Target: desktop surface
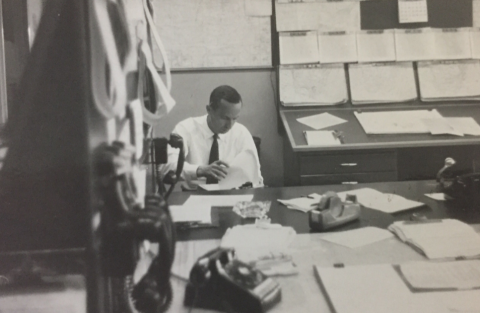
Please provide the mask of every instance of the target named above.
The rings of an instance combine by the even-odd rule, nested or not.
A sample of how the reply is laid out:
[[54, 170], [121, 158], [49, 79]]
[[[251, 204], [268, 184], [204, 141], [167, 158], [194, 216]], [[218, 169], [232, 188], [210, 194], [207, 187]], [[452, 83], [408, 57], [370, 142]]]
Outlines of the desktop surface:
[[[408, 199], [426, 203], [423, 206], [409, 210], [391, 214], [363, 207], [361, 209], [360, 219], [331, 230], [329, 231], [341, 231], [369, 226], [374, 226], [382, 228], [386, 228], [395, 221], [402, 220], [407, 220], [415, 213], [430, 218], [454, 218], [470, 224], [480, 223], [480, 210], [461, 200], [438, 201], [427, 197], [423, 194], [435, 192], [438, 184], [434, 181], [405, 181], [401, 182], [374, 183], [351, 185], [305, 186], [290, 187], [260, 188], [239, 190], [208, 192], [203, 191], [191, 192], [173, 192], [168, 200], [169, 204], [183, 204], [190, 195], [198, 195], [253, 194], [253, 201], [271, 201], [271, 206], [268, 216], [271, 222], [293, 227], [297, 233], [314, 233], [310, 229], [308, 221], [308, 214], [300, 211], [289, 209], [276, 200], [281, 199], [289, 199], [308, 195], [312, 193], [322, 194], [328, 191], [338, 192], [358, 189], [367, 187], [375, 189], [381, 192], [397, 194]], [[227, 229], [235, 225], [254, 223], [254, 219], [244, 219], [232, 211], [232, 207], [213, 207], [212, 212], [212, 219], [218, 219], [218, 227], [205, 228], [177, 229], [177, 239], [180, 241], [206, 239], [220, 239]]]

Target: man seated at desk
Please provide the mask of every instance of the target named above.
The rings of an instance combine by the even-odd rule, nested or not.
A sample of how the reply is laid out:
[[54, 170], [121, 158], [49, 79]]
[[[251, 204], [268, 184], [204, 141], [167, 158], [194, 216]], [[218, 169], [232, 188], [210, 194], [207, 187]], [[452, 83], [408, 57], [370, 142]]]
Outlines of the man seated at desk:
[[[195, 190], [200, 182], [201, 183], [213, 184], [226, 177], [229, 166], [240, 153], [247, 153], [250, 157], [252, 168], [256, 168], [258, 181], [251, 181], [254, 188], [263, 185], [258, 154], [252, 136], [245, 126], [236, 122], [243, 107], [243, 103], [240, 94], [230, 86], [224, 85], [216, 88], [211, 92], [209, 104], [206, 106], [207, 114], [202, 116], [187, 118], [176, 125], [173, 131], [184, 139], [185, 161], [181, 177], [186, 183], [182, 187], [189, 190]], [[163, 177], [170, 170], [175, 171], [177, 163], [179, 150], [168, 146], [168, 163], [160, 167], [160, 173]]]

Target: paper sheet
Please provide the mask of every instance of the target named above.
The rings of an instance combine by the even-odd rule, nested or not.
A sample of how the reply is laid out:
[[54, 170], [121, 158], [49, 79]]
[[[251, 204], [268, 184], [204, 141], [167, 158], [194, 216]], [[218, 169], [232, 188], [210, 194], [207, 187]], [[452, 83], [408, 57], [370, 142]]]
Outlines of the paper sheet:
[[395, 237], [392, 233], [386, 230], [375, 227], [364, 227], [364, 228], [332, 233], [325, 236], [321, 237], [321, 239], [327, 241], [351, 248], [356, 248], [370, 244], [390, 238]]
[[419, 85], [421, 97], [426, 100], [431, 99], [466, 98], [472, 97], [476, 98], [480, 97], [480, 90], [478, 86], [480, 83], [480, 60], [461, 60], [463, 61], [425, 62], [418, 62], [417, 66], [418, 70]]
[[340, 124], [347, 122], [346, 120], [337, 117], [329, 113], [320, 113], [322, 114], [318, 114], [300, 118], [297, 119], [297, 121], [318, 130], [319, 129], [325, 128]]
[[285, 205], [290, 209], [293, 209], [298, 210], [303, 212], [307, 212], [311, 210], [317, 206], [322, 197], [323, 196], [316, 193], [314, 193], [304, 197], [302, 197], [294, 198], [286, 200], [278, 199], [277, 201]]
[[463, 133], [451, 126], [446, 118], [433, 118], [429, 119], [424, 119], [422, 120], [425, 125], [429, 130], [432, 135], [447, 134], [459, 136], [463, 136]]
[[450, 118], [446, 118], [449, 124], [455, 129], [466, 135], [469, 135], [480, 136], [480, 125], [471, 117], [448, 117]]
[[332, 105], [348, 102], [348, 95], [345, 72], [343, 64], [332, 64], [330, 65], [302, 66], [280, 66], [279, 71], [279, 85], [280, 101], [287, 105], [294, 103], [310, 103], [320, 105]]
[[443, 193], [428, 193], [424, 195], [432, 199], [440, 201], [445, 201], [450, 199], [452, 199]]
[[480, 288], [480, 260], [463, 260], [465, 261], [442, 262], [414, 262], [402, 264], [400, 266], [401, 272], [413, 288], [424, 289], [447, 289], [451, 288], [460, 289], [465, 289]]
[[424, 28], [422, 29], [395, 29], [395, 37], [396, 59], [398, 61], [430, 60], [435, 59], [435, 37], [433, 32], [431, 32], [429, 28]]
[[218, 184], [219, 190], [226, 190], [240, 187], [247, 182], [251, 182], [253, 185], [253, 187], [258, 187], [258, 182], [261, 180], [258, 176], [259, 170], [257, 167], [257, 163], [254, 152], [247, 150], [236, 156], [234, 160], [229, 164], [229, 168], [227, 168], [227, 175], [224, 179], [220, 180]]
[[357, 56], [356, 37], [355, 32], [335, 31], [337, 32], [318, 32], [318, 41], [320, 60], [321, 63], [342, 63], [357, 62]]
[[414, 312], [435, 313], [445, 313], [449, 312], [443, 303], [429, 299], [415, 297], [401, 279], [398, 274], [390, 264], [347, 266], [343, 268], [324, 267], [314, 266], [315, 272], [319, 276], [329, 298], [334, 308], [336, 313], [356, 313], [360, 312], [379, 313], [410, 313]]
[[340, 145], [341, 143], [340, 139], [336, 136], [335, 135], [333, 131], [323, 131], [317, 130], [315, 131], [305, 131], [304, 134], [308, 145], [311, 146], [321, 146]]
[[428, 22], [428, 18], [427, 1], [425, 0], [398, 0], [399, 23], [404, 23]]
[[186, 201], [183, 205], [184, 206], [192, 207], [200, 203], [201, 204], [206, 206], [215, 207], [233, 207], [237, 202], [242, 201], [251, 201], [253, 198], [253, 194], [247, 195], [191, 195]]
[[469, 28], [448, 28], [444, 29], [430, 29], [434, 33], [435, 41], [435, 59], [447, 60], [460, 59], [470, 59], [472, 55], [470, 43], [470, 32]]
[[397, 111], [363, 112], [353, 112], [367, 134], [386, 134], [419, 133], [429, 133], [428, 129], [421, 120], [431, 118], [440, 118], [442, 117], [438, 111], [436, 109], [432, 110], [419, 110]]
[[362, 205], [369, 208], [381, 211], [387, 213], [393, 213], [418, 207], [424, 205], [424, 203], [419, 202], [407, 199], [401, 196], [395, 194], [387, 193], [383, 193], [373, 189], [369, 188], [363, 188], [359, 189], [336, 193], [344, 202], [347, 194], [352, 195], [356, 195], [358, 202]]
[[362, 64], [349, 64], [349, 74], [352, 104], [374, 103], [389, 102], [387, 103], [409, 101], [417, 98], [417, 94], [413, 64], [410, 62], [404, 62], [400, 63], [384, 63]]
[[394, 61], [396, 60], [395, 49], [395, 39], [393, 30], [368, 30], [364, 31], [360, 31], [356, 33], [358, 62], [379, 62]]
[[245, 0], [245, 11], [246, 15], [251, 16], [271, 16], [272, 14], [272, 4], [270, 0]]
[[[480, 59], [480, 28], [476, 27], [477, 28], [471, 28], [470, 31], [470, 42], [472, 58], [475, 59]], [[472, 1], [475, 3], [480, 3], [480, 1]]]
[[280, 63], [283, 64], [294, 64], [315, 63], [319, 63], [319, 57], [317, 36], [316, 32], [311, 31], [308, 32], [279, 33], [279, 41]]
[[480, 1], [478, 0], [473, 0], [472, 3], [472, 14], [473, 12], [472, 21], [472, 26], [475, 27], [480, 27]]
[[360, 30], [360, 1], [354, 1], [320, 2], [286, 3], [279, 3], [275, 1], [276, 24], [278, 32], [286, 31], [309, 30], [331, 31], [342, 30]]
[[207, 224], [211, 224], [211, 206], [202, 203], [198, 203], [195, 205], [169, 205], [171, 215], [174, 222], [197, 222]]

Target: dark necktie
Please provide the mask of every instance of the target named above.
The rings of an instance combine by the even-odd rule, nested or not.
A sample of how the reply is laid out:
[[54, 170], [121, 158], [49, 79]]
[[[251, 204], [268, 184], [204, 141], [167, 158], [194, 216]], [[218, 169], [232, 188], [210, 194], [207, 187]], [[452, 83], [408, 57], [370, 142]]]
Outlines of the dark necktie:
[[[214, 134], [213, 139], [213, 140], [210, 152], [208, 164], [210, 164], [218, 160], [219, 160], [219, 155], [218, 138], [218, 134]], [[208, 177], [206, 183], [209, 184], [214, 184], [218, 183], [218, 180], [214, 178]]]

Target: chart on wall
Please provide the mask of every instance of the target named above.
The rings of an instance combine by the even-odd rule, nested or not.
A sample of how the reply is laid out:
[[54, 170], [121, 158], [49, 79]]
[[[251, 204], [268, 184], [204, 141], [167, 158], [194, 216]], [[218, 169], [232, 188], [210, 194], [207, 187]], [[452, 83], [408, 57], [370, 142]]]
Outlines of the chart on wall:
[[232, 68], [259, 67], [272, 66], [271, 49], [271, 16], [266, 14], [253, 14], [245, 9], [245, 0], [154, 0], [154, 19], [161, 38], [166, 49], [172, 69]]

